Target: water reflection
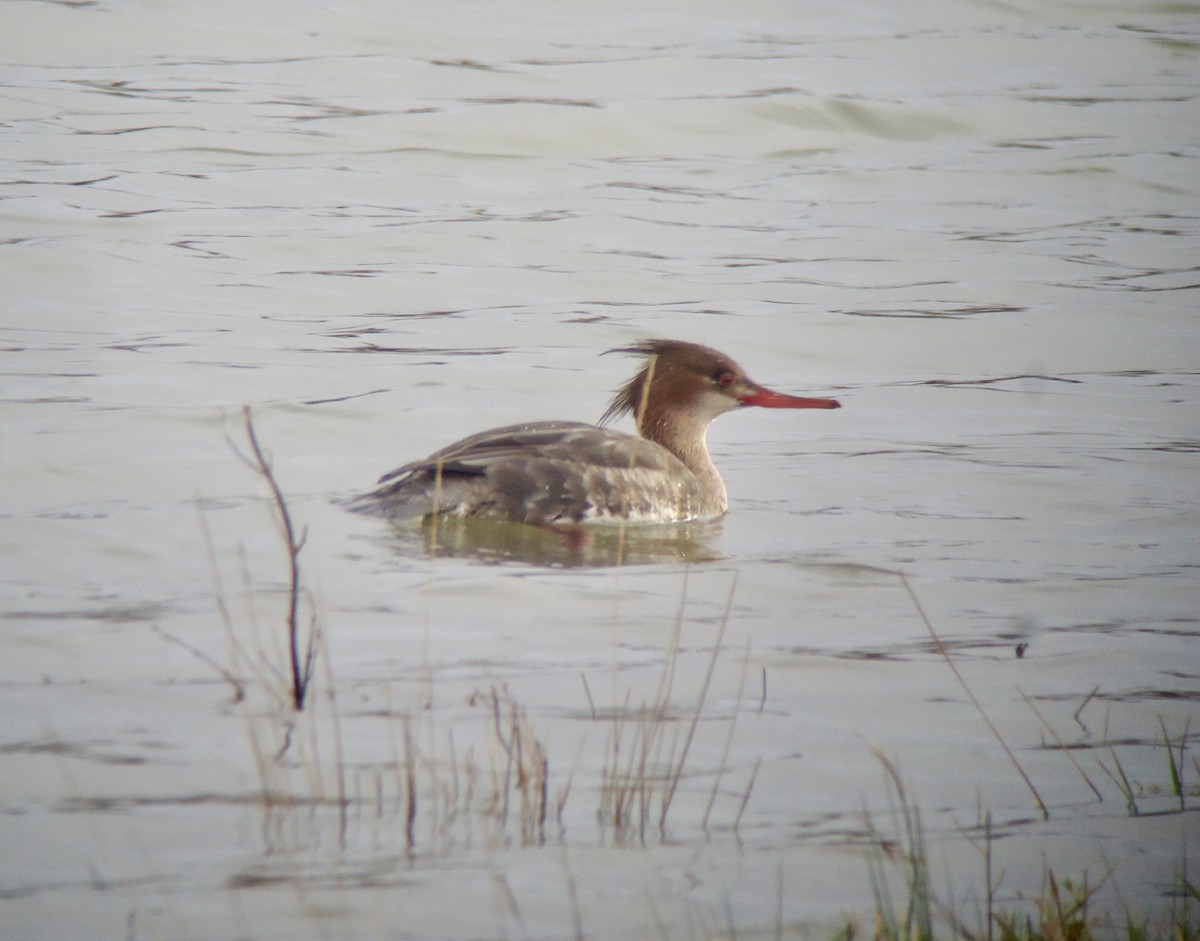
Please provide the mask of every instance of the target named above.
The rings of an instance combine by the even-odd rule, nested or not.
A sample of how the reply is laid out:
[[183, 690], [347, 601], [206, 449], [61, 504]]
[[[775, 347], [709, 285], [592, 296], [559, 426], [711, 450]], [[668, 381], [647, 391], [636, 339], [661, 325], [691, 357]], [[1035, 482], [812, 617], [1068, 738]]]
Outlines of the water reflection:
[[625, 527], [617, 526], [540, 526], [479, 518], [455, 519], [415, 524], [393, 523], [389, 529], [390, 539], [398, 555], [467, 558], [491, 562], [517, 562], [550, 567], [606, 567], [649, 564], [713, 562], [723, 558], [712, 546], [722, 530], [720, 521]]

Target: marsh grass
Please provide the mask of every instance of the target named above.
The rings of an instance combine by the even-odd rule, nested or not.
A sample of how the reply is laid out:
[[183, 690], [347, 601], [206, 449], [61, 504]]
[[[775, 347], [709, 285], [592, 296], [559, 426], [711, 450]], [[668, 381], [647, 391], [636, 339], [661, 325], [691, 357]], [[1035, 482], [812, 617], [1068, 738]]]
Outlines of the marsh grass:
[[545, 844], [549, 806], [549, 769], [546, 746], [539, 740], [524, 708], [514, 702], [505, 685], [494, 685], [484, 696], [484, 707], [490, 709], [493, 740], [498, 748], [498, 760], [492, 766], [492, 799], [487, 811], [494, 818], [501, 833], [507, 832], [510, 822], [522, 847]]
[[[741, 710], [750, 657], [744, 650], [736, 698], [716, 768], [696, 768], [693, 755], [701, 724], [712, 717], [707, 704], [738, 584], [734, 577], [694, 694], [682, 703], [677, 690], [685, 630], [686, 578], [653, 694], [635, 703], [633, 690], [614, 691], [612, 709], [598, 709], [584, 673], [585, 721], [603, 730], [605, 743], [594, 785], [579, 779], [588, 736], [582, 735], [564, 776], [534, 722], [504, 682], [493, 683], [449, 702], [435, 695], [433, 674], [428, 674], [417, 705], [398, 707], [391, 683], [382, 684], [383, 709], [347, 718], [340, 705], [330, 652], [298, 562], [307, 534], [296, 527], [247, 411], [244, 416], [251, 453], [242, 458], [267, 483], [290, 577], [284, 628], [262, 628], [254, 610], [252, 581], [243, 552], [238, 558], [246, 602], [245, 617], [235, 616], [202, 508], [200, 517], [229, 652], [227, 666], [190, 644], [164, 634], [216, 671], [233, 689], [233, 704], [242, 718], [257, 778], [264, 845], [279, 872], [239, 872], [228, 881], [231, 888], [290, 881], [304, 900], [305, 874], [292, 850], [334, 846], [340, 854], [365, 854], [374, 866], [391, 859], [450, 858], [476, 847], [561, 848], [574, 939], [587, 937], [568, 848], [578, 835], [567, 833], [566, 804], [594, 795], [600, 843], [624, 848], [674, 841], [673, 830], [709, 838], [719, 796], [733, 794], [732, 834], [736, 837], [763, 760], [756, 759], [741, 790], [729, 789], [729, 758]], [[1127, 912], [1122, 924], [1095, 910], [1094, 900], [1107, 879], [1063, 878], [1047, 864], [1038, 897], [1001, 900], [990, 816], [984, 817], [982, 842], [970, 834], [982, 856], [984, 900], [969, 918], [958, 901], [937, 889], [923, 818], [895, 763], [877, 751], [889, 798], [884, 819], [862, 812], [872, 915], [868, 931], [851, 919], [833, 936], [842, 941], [1056, 941], [1200, 941], [1200, 893], [1189, 879], [1186, 856], [1167, 910], [1148, 918]], [[1165, 781], [1181, 816], [1198, 790], [1188, 776], [1200, 766], [1187, 752], [1190, 724], [1175, 738], [1160, 717]], [[1050, 814], [1027, 773], [942, 643], [909, 583], [903, 580], [920, 616], [959, 683], [1026, 783], [1043, 817]], [[1136, 815], [1147, 788], [1132, 780], [1106, 730], [1097, 764]], [[1065, 740], [1027, 695], [1021, 695], [1098, 801], [1104, 790], [1075, 753], [1082, 744]], [[346, 757], [346, 721], [377, 733], [382, 749], [371, 761], [353, 762]], [[812, 937], [783, 925], [783, 874], [779, 870], [774, 937]], [[506, 910], [520, 924], [520, 908], [502, 872], [495, 879]], [[724, 925], [688, 937], [739, 937], [727, 899]], [[671, 932], [655, 910], [659, 936], [667, 940]]]
[[1097, 894], [1113, 873], [1111, 869], [1095, 884], [1086, 873], [1077, 878], [1062, 877], [1048, 864], [1043, 870], [1041, 891], [1035, 898], [999, 901], [1003, 873], [997, 873], [993, 857], [994, 836], [989, 816], [984, 823], [982, 844], [977, 844], [983, 859], [984, 908], [973, 921], [963, 914], [960, 905], [935, 890], [929, 849], [919, 807], [908, 793], [897, 766], [880, 752], [875, 753], [883, 768], [889, 803], [886, 825], [864, 810], [864, 823], [869, 842], [867, 861], [874, 904], [873, 928], [867, 935], [855, 920], [848, 920], [837, 941], [850, 941], [864, 934], [874, 941], [1150, 941], [1200, 941], [1200, 887], [1190, 881], [1186, 850], [1181, 859], [1176, 883], [1165, 910], [1149, 916], [1126, 910], [1122, 920], [1093, 909]]
[[[909, 797], [897, 766], [879, 751], [874, 752], [884, 769], [893, 824], [891, 835], [885, 835], [868, 813], [863, 813], [871, 848], [867, 860], [875, 908], [874, 941], [934, 941], [945, 937], [967, 941], [1093, 941], [1124, 936], [1130, 941], [1200, 941], [1200, 896], [1188, 876], [1186, 852], [1180, 866], [1179, 891], [1172, 896], [1171, 912], [1156, 922], [1126, 914], [1123, 927], [1091, 914], [1090, 904], [1109, 873], [1094, 887], [1085, 876], [1082, 880], [1061, 879], [1049, 865], [1044, 869], [1042, 892], [1032, 904], [1018, 910], [1001, 909], [997, 902], [1000, 878], [993, 869], [991, 815], [985, 816], [983, 852], [986, 905], [981, 925], [969, 926], [951, 905], [944, 903], [934, 890], [920, 809]], [[1043, 820], [1048, 820], [1051, 812], [1028, 773], [950, 655], [905, 574], [899, 577], [942, 658], [1030, 791]], [[1186, 723], [1177, 743], [1173, 741], [1161, 716], [1159, 720], [1171, 789], [1179, 807], [1165, 812], [1186, 813], [1189, 787], [1185, 782], [1185, 753], [1191, 721]], [[1116, 785], [1130, 815], [1140, 815], [1139, 796], [1149, 790], [1157, 794], [1159, 788], [1139, 786], [1131, 778], [1105, 728], [1103, 747], [1110, 761], [1096, 758], [1097, 767]], [[1017, 690], [1098, 801], [1104, 801], [1104, 794], [1030, 696]], [[1086, 736], [1091, 734], [1080, 718], [1083, 708], [1099, 692], [1094, 688], [1073, 715]], [[857, 927], [850, 921], [840, 937], [851, 938]]]
[[[1165, 722], [1160, 715], [1159, 721], [1168, 763], [1173, 794], [1177, 798], [1180, 812], [1185, 812], [1187, 791], [1184, 785], [1185, 749], [1190, 729], [1190, 716], [1179, 738], [1177, 759], [1175, 753], [1174, 746], [1168, 733]], [[1197, 770], [1200, 771], [1200, 763], [1194, 760]]]
[[[1190, 717], [1185, 718], [1184, 728], [1174, 740], [1162, 715], [1157, 718], [1162, 738], [1146, 742], [1146, 747], [1159, 748], [1163, 751], [1167, 784], [1140, 782], [1129, 774], [1118, 749], [1132, 747], [1130, 742], [1115, 743], [1109, 738], [1106, 718], [1103, 736], [1099, 742], [1089, 741], [1092, 732], [1079, 722], [1083, 737], [1074, 741], [1067, 741], [1029, 695], [1018, 689], [1019, 694], [1035, 715], [1052, 741], [1053, 747], [1066, 757], [1075, 771], [1099, 802], [1106, 800], [1106, 794], [1094, 776], [1074, 754], [1078, 751], [1096, 750], [1095, 765], [1117, 790], [1130, 816], [1141, 816], [1144, 812], [1163, 813], [1186, 813], [1189, 808], [1188, 802], [1200, 794], [1200, 761], [1193, 755], [1190, 766], [1196, 772], [1197, 782], [1190, 781], [1187, 748], [1190, 737]], [[1163, 806], [1162, 797], [1167, 794], [1174, 798], [1173, 805]], [[1145, 805], [1150, 800], [1156, 803], [1148, 810]], [[1095, 690], [1088, 698], [1095, 697]]]
[[[324, 633], [316, 627], [311, 662], [320, 678], [306, 681], [306, 709], [295, 711], [286, 676], [275, 664], [291, 651], [270, 650], [272, 634], [260, 632], [255, 618], [248, 631], [238, 631], [219, 573], [215, 579], [229, 639], [230, 665], [218, 668], [235, 689], [257, 775], [267, 846], [317, 845], [332, 825], [339, 848], [347, 849], [350, 829], [368, 827], [376, 845], [401, 845], [405, 856], [440, 855], [472, 845], [529, 847], [566, 839], [565, 809], [573, 794], [588, 736], [581, 737], [572, 764], [552, 782], [550, 753], [528, 714], [503, 682], [475, 690], [459, 703], [467, 712], [451, 719], [436, 703], [431, 676], [416, 707], [397, 708], [391, 685], [384, 687], [386, 706], [379, 715], [391, 760], [351, 765], [344, 758], [344, 724]], [[600, 839], [620, 846], [666, 839], [677, 797], [686, 779], [708, 779], [709, 787], [697, 829], [707, 833], [720, 797], [742, 697], [740, 691], [726, 732], [721, 761], [715, 769], [692, 768], [689, 761], [702, 720], [736, 590], [735, 578], [706, 659], [706, 668], [694, 701], [676, 703], [675, 689], [684, 624], [685, 588], [652, 699], [633, 707], [629, 690], [615, 709], [598, 711], [583, 677], [590, 721], [606, 728], [608, 736], [596, 794]], [[735, 831], [747, 807], [761, 760], [736, 796]], [[744, 688], [749, 652], [743, 657], [740, 688]]]
[[[686, 578], [655, 696], [632, 706], [630, 692], [612, 713], [601, 777], [598, 818], [604, 835], [617, 845], [646, 844], [649, 839], [669, 839], [669, 820], [682, 780], [690, 774], [712, 776], [710, 792], [700, 822], [700, 829], [707, 833], [726, 767], [746, 678], [749, 650], [744, 657], [736, 704], [729, 724], [721, 759], [714, 771], [689, 770], [688, 761], [705, 708], [716, 665], [721, 651], [738, 581], [735, 573], [695, 700], [687, 706], [674, 706], [675, 683], [685, 620]], [[732, 828], [736, 831], [756, 780], [759, 766], [756, 762], [740, 800]], [[593, 715], [596, 709], [584, 682]]]
[[[935, 896], [932, 885], [925, 836], [918, 807], [908, 799], [904, 783], [896, 766], [880, 752], [875, 752], [886, 773], [894, 832], [890, 836], [881, 831], [870, 813], [864, 813], [864, 821], [871, 846], [867, 862], [875, 909], [875, 938], [890, 941], [933, 941]], [[893, 885], [897, 878], [902, 885], [898, 893]]]
[[[565, 837], [564, 809], [573, 793], [587, 736], [583, 736], [568, 774], [552, 786], [549, 753], [527, 713], [503, 682], [469, 693], [453, 720], [436, 706], [432, 676], [428, 676], [418, 705], [397, 709], [390, 685], [384, 687], [383, 736], [391, 760], [351, 764], [345, 759], [345, 729], [330, 655], [314, 599], [304, 583], [300, 560], [308, 530], [295, 521], [248, 408], [242, 413], [245, 448], [229, 441], [236, 454], [264, 484], [284, 555], [287, 587], [282, 625], [260, 619], [254, 603], [257, 595], [244, 550], [236, 555], [245, 612], [234, 612], [228, 574], [220, 568], [204, 506], [199, 507], [200, 524], [209, 559], [217, 610], [229, 643], [227, 666], [182, 640], [165, 634], [218, 672], [231, 686], [256, 771], [264, 841], [269, 848], [319, 846], [332, 828], [338, 849], [347, 850], [354, 830], [368, 827], [373, 844], [401, 846], [405, 855], [442, 854], [480, 841], [489, 846], [536, 846]], [[592, 720], [608, 728], [608, 744], [600, 777], [597, 814], [603, 839], [622, 844], [664, 837], [677, 795], [686, 776], [710, 774], [712, 784], [701, 827], [707, 830], [724, 774], [725, 757], [716, 772], [692, 771], [689, 760], [722, 644], [736, 587], [735, 578], [709, 654], [701, 688], [693, 704], [676, 705], [674, 693], [687, 595], [686, 582], [653, 699], [631, 708], [632, 691], [607, 715], [598, 714], [584, 679]], [[745, 810], [757, 771], [756, 765], [738, 805], [737, 820]], [[727, 758], [734, 730], [731, 720], [723, 752]]]

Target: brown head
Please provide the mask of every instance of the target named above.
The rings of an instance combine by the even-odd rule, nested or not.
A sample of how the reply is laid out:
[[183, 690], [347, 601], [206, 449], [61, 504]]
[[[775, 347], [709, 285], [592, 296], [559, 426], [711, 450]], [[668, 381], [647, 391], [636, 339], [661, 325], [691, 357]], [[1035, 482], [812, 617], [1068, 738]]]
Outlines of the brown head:
[[649, 357], [645, 367], [618, 391], [601, 419], [601, 425], [628, 412], [634, 417], [641, 435], [658, 441], [663, 422], [706, 425], [723, 412], [747, 406], [774, 408], [840, 408], [840, 403], [834, 399], [797, 397], [772, 391], [756, 383], [731, 359], [711, 348], [684, 341], [653, 339], [608, 351], [629, 353]]

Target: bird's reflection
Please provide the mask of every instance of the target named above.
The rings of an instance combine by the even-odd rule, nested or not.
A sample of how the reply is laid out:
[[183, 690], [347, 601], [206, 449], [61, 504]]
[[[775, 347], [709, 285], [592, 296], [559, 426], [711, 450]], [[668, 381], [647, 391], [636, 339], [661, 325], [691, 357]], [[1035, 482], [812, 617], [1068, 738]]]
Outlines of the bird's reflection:
[[469, 558], [492, 562], [517, 562], [550, 567], [606, 567], [686, 562], [691, 563], [718, 561], [721, 557], [712, 546], [721, 530], [720, 520], [659, 525], [541, 526], [478, 518], [444, 518], [419, 524], [393, 524], [389, 533], [397, 553], [410, 556]]

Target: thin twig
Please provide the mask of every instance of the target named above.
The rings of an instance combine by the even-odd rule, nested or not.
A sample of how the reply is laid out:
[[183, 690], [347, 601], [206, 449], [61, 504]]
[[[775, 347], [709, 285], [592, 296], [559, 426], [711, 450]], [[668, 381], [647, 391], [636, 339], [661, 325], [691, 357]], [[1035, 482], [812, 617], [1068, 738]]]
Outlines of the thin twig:
[[291, 674], [293, 707], [298, 711], [303, 709], [309, 683], [311, 679], [314, 653], [314, 639], [310, 631], [306, 651], [301, 658], [298, 615], [302, 590], [299, 563], [299, 556], [307, 538], [307, 530], [302, 531], [297, 535], [286, 500], [276, 478], [270, 461], [261, 446], [254, 427], [250, 407], [246, 406], [243, 411], [245, 433], [251, 449], [253, 460], [239, 454], [259, 475], [267, 483], [282, 531], [289, 562], [289, 582], [287, 623]]

